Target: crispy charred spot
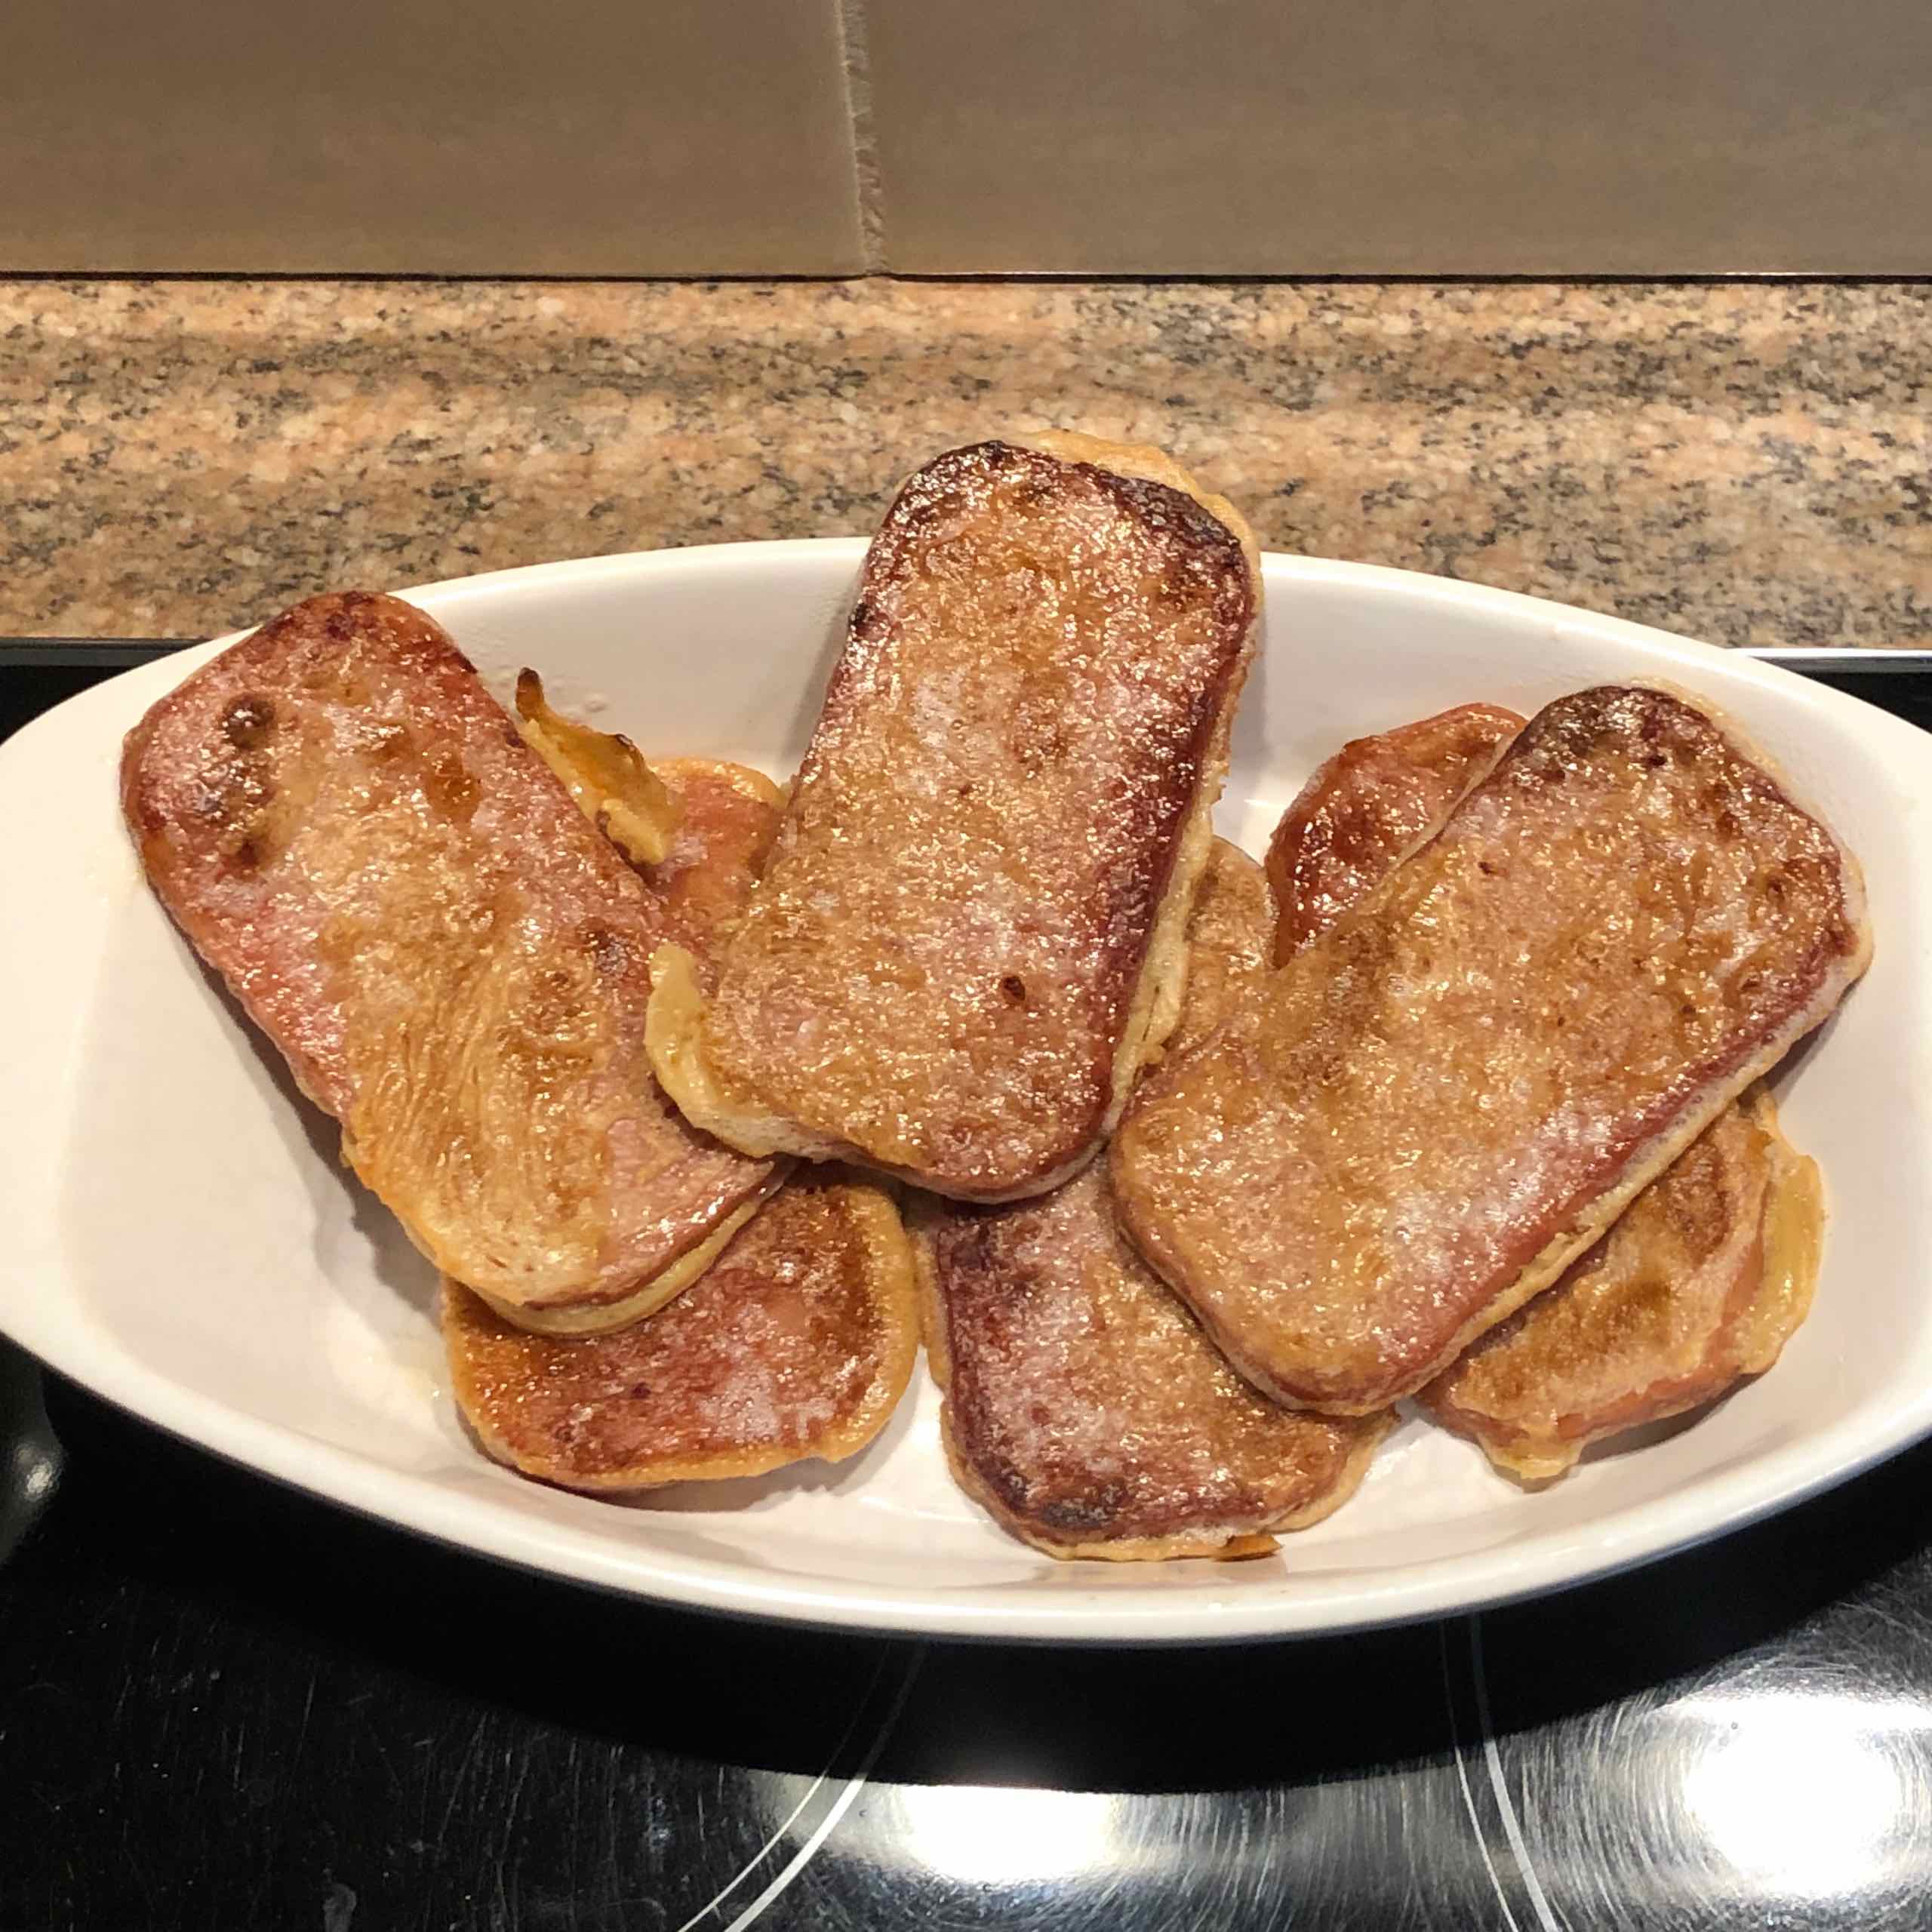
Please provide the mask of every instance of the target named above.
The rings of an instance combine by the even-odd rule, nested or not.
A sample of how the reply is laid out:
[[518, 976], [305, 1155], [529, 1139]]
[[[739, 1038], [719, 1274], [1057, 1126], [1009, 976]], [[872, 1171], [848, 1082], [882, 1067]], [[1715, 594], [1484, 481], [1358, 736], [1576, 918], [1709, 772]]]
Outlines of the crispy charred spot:
[[220, 767], [205, 780], [196, 794], [191, 808], [195, 816], [212, 826], [241, 826], [254, 820], [275, 798], [275, 786], [263, 761], [254, 757], [241, 757]]
[[460, 823], [466, 823], [473, 815], [480, 795], [477, 780], [454, 751], [446, 746], [438, 746], [431, 752], [425, 762], [423, 779], [424, 795], [432, 807], [445, 817]]
[[340, 642], [347, 641], [355, 635], [357, 626], [352, 611], [347, 608], [339, 607], [329, 613], [324, 622], [323, 628], [325, 634], [330, 639]]
[[1157, 601], [1168, 608], [1183, 608], [1195, 601], [1201, 593], [1201, 574], [1198, 559], [1190, 556], [1170, 559], [1155, 587]]
[[220, 728], [228, 742], [238, 750], [257, 749], [266, 739], [275, 724], [276, 715], [273, 701], [264, 695], [245, 694], [230, 701], [221, 715]]
[[600, 923], [593, 922], [583, 928], [583, 939], [599, 973], [614, 978], [620, 976], [626, 970], [630, 958], [629, 949], [621, 937]]
[[999, 983], [999, 989], [1004, 998], [1013, 1005], [1024, 1008], [1027, 1002], [1026, 989], [1023, 980], [1017, 975], [1009, 974], [1002, 977]]
[[[306, 648], [291, 656], [296, 681], [301, 691], [331, 703], [353, 707], [364, 703], [369, 695], [366, 684], [355, 670], [352, 655], [346, 652]], [[313, 644], [312, 634], [302, 640], [305, 647]]]
[[1126, 1485], [1116, 1479], [1098, 1485], [1090, 1494], [1059, 1497], [1041, 1503], [1037, 1512], [1039, 1519], [1047, 1527], [1067, 1531], [1092, 1531], [1110, 1527], [1131, 1499]]
[[1019, 763], [1030, 773], [1038, 773], [1064, 764], [1068, 750], [1065, 728], [1057, 719], [1044, 719], [1017, 745]]
[[[995, 440], [948, 451], [915, 474], [903, 491], [888, 519], [892, 530], [909, 531], [983, 495], [989, 485], [997, 485], [1011, 507], [1021, 510], [1060, 501], [1060, 480], [1069, 471], [1144, 528], [1161, 530], [1179, 539], [1189, 554], [1172, 561], [1153, 589], [1157, 601], [1184, 603], [1200, 597], [1203, 585], [1211, 585], [1211, 601], [1218, 616], [1244, 621], [1253, 616], [1254, 589], [1238, 538], [1195, 498], [1170, 485]], [[1183, 595], [1170, 597], [1168, 588], [1192, 585]]]
[[980, 1471], [989, 1487], [1007, 1507], [1017, 1515], [1029, 1513], [1033, 1502], [1032, 1484], [1024, 1473], [1004, 1458], [990, 1462]]

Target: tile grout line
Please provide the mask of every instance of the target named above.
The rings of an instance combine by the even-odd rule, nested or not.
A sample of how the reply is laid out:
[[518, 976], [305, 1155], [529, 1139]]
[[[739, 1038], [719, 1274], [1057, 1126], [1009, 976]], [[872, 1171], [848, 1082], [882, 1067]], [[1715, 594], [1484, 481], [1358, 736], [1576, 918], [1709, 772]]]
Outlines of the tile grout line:
[[878, 158], [872, 109], [872, 91], [865, 0], [839, 0], [835, 11], [840, 47], [849, 147], [852, 158], [863, 273], [872, 276], [886, 272], [882, 173]]

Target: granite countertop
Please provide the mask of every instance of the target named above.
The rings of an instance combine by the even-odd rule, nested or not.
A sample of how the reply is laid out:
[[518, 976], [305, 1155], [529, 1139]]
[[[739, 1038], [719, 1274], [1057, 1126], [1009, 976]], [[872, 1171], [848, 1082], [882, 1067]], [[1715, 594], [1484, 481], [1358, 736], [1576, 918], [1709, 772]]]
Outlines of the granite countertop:
[[993, 431], [1057, 424], [1164, 445], [1244, 508], [1266, 546], [1441, 572], [1597, 608], [1724, 643], [1932, 645], [1932, 285], [1556, 285], [818, 283], [643, 284], [33, 280], [0, 284], [0, 632], [30, 635], [205, 635], [257, 620], [299, 596], [334, 586], [397, 586], [552, 558], [728, 540], [863, 532], [901, 474], [938, 448]]

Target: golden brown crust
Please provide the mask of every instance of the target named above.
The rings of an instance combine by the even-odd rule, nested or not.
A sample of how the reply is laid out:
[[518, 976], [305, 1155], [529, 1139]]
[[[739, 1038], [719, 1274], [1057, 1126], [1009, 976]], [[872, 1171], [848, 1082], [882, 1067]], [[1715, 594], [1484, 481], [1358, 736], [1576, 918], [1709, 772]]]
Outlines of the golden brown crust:
[[1259, 580], [1239, 534], [1185, 490], [1122, 468], [997, 441], [949, 453], [921, 469], [901, 491], [870, 551], [841, 655], [764, 881], [722, 961], [715, 997], [691, 1018], [697, 1051], [660, 1060], [661, 1076], [692, 1117], [738, 1146], [853, 1158], [941, 1192], [992, 1200], [1043, 1190], [1090, 1158], [1174, 1008], [1161, 989], [1174, 969], [1259, 604]]
[[653, 900], [615, 851], [587, 823], [438, 625], [396, 598], [351, 592], [300, 604], [220, 656], [155, 706], [128, 738], [122, 768], [124, 809], [152, 886], [186, 934], [288, 1060], [305, 1092], [343, 1123], [345, 1155], [435, 1263], [515, 1312], [629, 1319], [641, 1295], [772, 1184], [773, 1172], [692, 1131], [670, 1107], [651, 1075], [643, 1040], [649, 958], [662, 931]]
[[740, 916], [768, 857], [783, 811], [784, 794], [769, 778], [746, 766], [710, 758], [678, 758], [654, 760], [651, 768], [676, 803], [678, 820], [660, 861], [638, 869], [659, 909], [663, 943], [675, 943], [693, 952], [705, 975]]
[[[1225, 1361], [1178, 1301], [1135, 1257], [1115, 1226], [1103, 1174], [1092, 1168], [1046, 1196], [995, 1208], [928, 1201], [913, 1224], [928, 1356], [945, 1395], [941, 1430], [955, 1480], [1011, 1533], [1051, 1555], [1128, 1560], [1260, 1554], [1275, 1546], [1272, 1532], [1306, 1526], [1337, 1508], [1358, 1484], [1388, 1420], [1345, 1420], [1294, 1414], [1260, 1397]], [[1207, 1029], [1247, 979], [1264, 968], [1272, 921], [1260, 866], [1217, 841], [1189, 930], [1192, 943], [1183, 1029]]]
[[515, 697], [520, 735], [564, 785], [584, 814], [632, 864], [643, 867], [664, 860], [678, 821], [678, 808], [661, 778], [647, 766], [634, 744], [623, 735], [604, 732], [558, 712], [549, 703], [540, 674], [527, 666], [516, 677]]
[[1460, 706], [1407, 725], [1349, 742], [1318, 769], [1284, 813], [1269, 841], [1266, 869], [1278, 911], [1274, 957], [1281, 964], [1341, 917], [1414, 849], [1435, 834], [1455, 804], [1490, 769], [1525, 721], [1513, 711], [1477, 703]]
[[[1563, 1474], [1589, 1444], [1701, 1405], [1770, 1365], [1807, 1312], [1816, 1274], [1816, 1169], [1783, 1141], [1770, 1099], [1761, 1094], [1727, 1109], [1677, 1162], [1639, 1195], [1606, 1236], [1550, 1290], [1480, 1338], [1451, 1368], [1418, 1392], [1418, 1404], [1438, 1422], [1476, 1441], [1497, 1466], [1528, 1481]], [[1781, 1257], [1772, 1231], [1794, 1213], [1812, 1224]]]
[[1538, 715], [1432, 842], [1247, 999], [1211, 1038], [1159, 1069], [1136, 1097], [1114, 1145], [1116, 1202], [1137, 1244], [1248, 1377], [1281, 1399], [1341, 1414], [1383, 1405], [1431, 1380], [1481, 1334], [1555, 1280], [1732, 1100], [1828, 1013], [1866, 965], [1869, 945], [1856, 863], [1703, 712], [1665, 691], [1604, 687], [1558, 700]]
[[[1478, 1338], [1462, 1358], [1417, 1393], [1418, 1404], [1440, 1423], [1475, 1440], [1498, 1466], [1524, 1481], [1547, 1481], [1569, 1469], [1587, 1443], [1697, 1406], [1773, 1360], [1808, 1307], [1817, 1261], [1815, 1224], [1770, 1241], [1766, 1228], [1802, 1215], [1816, 1195], [1816, 1168], [1792, 1152], [1778, 1131], [1771, 1102], [1761, 1092], [1727, 1109], [1678, 1160], [1638, 1195], [1615, 1226], [1554, 1285]], [[1270, 844], [1268, 876], [1278, 910], [1277, 946], [1285, 958], [1337, 921], [1439, 827], [1524, 721], [1494, 706], [1469, 706], [1349, 744], [1323, 765], [1287, 812]]]
[[1171, 1292], [1140, 1262], [1117, 1229], [1103, 1171], [1094, 1166], [1045, 1197], [993, 1208], [924, 1200], [912, 1221], [929, 1360], [946, 1396], [942, 1435], [955, 1481], [1014, 1535], [1052, 1555], [1135, 1560], [1222, 1555], [1233, 1544], [1319, 1519], [1352, 1492], [1389, 1418], [1337, 1418], [1295, 1413], [1262, 1398], [1230, 1367]]
[[1165, 1044], [1166, 1052], [1179, 1054], [1212, 1031], [1247, 990], [1269, 971], [1272, 911], [1266, 875], [1258, 863], [1226, 840], [1214, 839], [1193, 902], [1186, 929], [1188, 946], [1184, 990], [1175, 1025]]
[[504, 1319], [534, 1334], [578, 1338], [622, 1329], [656, 1313], [699, 1279], [721, 1257], [735, 1236], [759, 1213], [768, 1200], [783, 1186], [791, 1164], [783, 1161], [767, 1164], [769, 1171], [761, 1188], [712, 1225], [703, 1239], [665, 1267], [635, 1284], [629, 1293], [612, 1300], [552, 1306], [507, 1303], [481, 1291], [471, 1291]]
[[446, 1280], [441, 1315], [453, 1392], [464, 1415], [491, 1456], [532, 1477], [581, 1491], [609, 1491], [762, 1474], [811, 1457], [835, 1462], [854, 1454], [878, 1432], [906, 1389], [916, 1352], [918, 1321], [911, 1252], [889, 1195], [874, 1184], [831, 1171], [795, 1177], [697, 1284], [649, 1322], [580, 1340], [535, 1335], [503, 1323], [480, 1299]]
[[[632, 836], [620, 845], [647, 888], [663, 935], [689, 949], [701, 975], [743, 909], [771, 844], [783, 808], [783, 793], [768, 778], [746, 766], [705, 758], [670, 758], [643, 768], [650, 790], [627, 784], [625, 803], [645, 807], [628, 814]], [[784, 1180], [790, 1162], [772, 1162], [764, 1186], [718, 1221], [703, 1240], [622, 1300], [585, 1308], [507, 1308], [484, 1296], [504, 1317], [537, 1333], [580, 1336], [622, 1327], [653, 1314], [699, 1278]], [[605, 737], [549, 712], [549, 747], [533, 742], [589, 818], [610, 835], [610, 789], [598, 771], [601, 753], [575, 786], [557, 765], [556, 746]], [[637, 859], [643, 826], [661, 829], [654, 863]], [[608, 740], [629, 752], [628, 740]]]

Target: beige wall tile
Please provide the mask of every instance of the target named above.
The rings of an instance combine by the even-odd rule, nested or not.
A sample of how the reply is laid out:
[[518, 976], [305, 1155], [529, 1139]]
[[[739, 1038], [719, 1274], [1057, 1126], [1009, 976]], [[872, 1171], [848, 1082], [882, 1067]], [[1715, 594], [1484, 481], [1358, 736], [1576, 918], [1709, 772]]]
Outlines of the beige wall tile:
[[327, 8], [246, 0], [20, 0], [0, 8], [0, 270], [340, 272], [585, 275], [846, 272], [862, 266], [836, 0], [348, 0]]
[[1932, 272], [1932, 8], [1920, 0], [867, 0], [870, 71], [889, 266], [906, 272], [1603, 274], [1778, 271], [1890, 274]]

